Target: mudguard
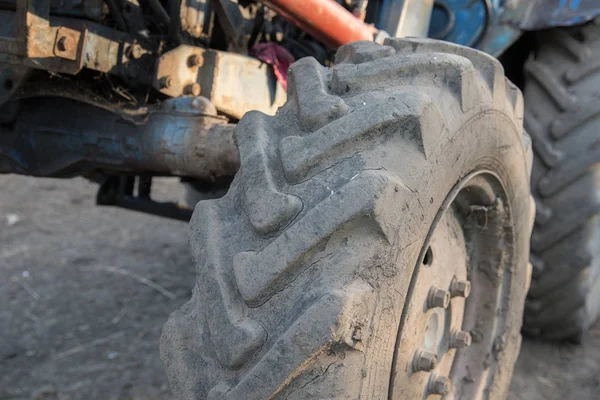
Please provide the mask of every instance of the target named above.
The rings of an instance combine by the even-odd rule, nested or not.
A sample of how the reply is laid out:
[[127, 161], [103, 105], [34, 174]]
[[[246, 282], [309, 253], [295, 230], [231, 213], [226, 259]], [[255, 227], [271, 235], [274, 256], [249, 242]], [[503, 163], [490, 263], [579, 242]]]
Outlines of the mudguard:
[[521, 24], [521, 29], [526, 30], [537, 30], [560, 26], [570, 26], [582, 24], [591, 20], [600, 14], [600, 1], [596, 0], [532, 0]]

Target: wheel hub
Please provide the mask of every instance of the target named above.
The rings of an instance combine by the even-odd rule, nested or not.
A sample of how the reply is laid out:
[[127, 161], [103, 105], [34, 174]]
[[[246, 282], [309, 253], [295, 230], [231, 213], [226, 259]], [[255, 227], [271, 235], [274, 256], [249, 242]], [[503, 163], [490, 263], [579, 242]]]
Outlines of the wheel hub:
[[[449, 194], [433, 224], [422, 252], [422, 258], [416, 266], [403, 312], [394, 357], [394, 366], [390, 386], [390, 399], [428, 399], [461, 397], [474, 398], [484, 390], [490, 375], [487, 360], [503, 324], [502, 311], [509, 296], [502, 296], [504, 285], [504, 267], [511, 258], [506, 244], [511, 237], [508, 213], [503, 206], [503, 188], [493, 175], [473, 174], [464, 180]], [[477, 343], [473, 345], [473, 335]]]

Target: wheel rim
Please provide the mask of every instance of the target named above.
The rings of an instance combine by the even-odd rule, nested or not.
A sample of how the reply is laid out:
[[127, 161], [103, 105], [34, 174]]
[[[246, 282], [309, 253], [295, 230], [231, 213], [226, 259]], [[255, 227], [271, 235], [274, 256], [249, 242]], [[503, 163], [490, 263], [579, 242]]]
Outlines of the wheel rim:
[[506, 326], [506, 317], [509, 310], [511, 267], [514, 259], [513, 226], [505, 191], [497, 175], [488, 171], [478, 171], [468, 175], [453, 188], [444, 201], [430, 228], [412, 277], [399, 327], [390, 384], [389, 399], [417, 398], [430, 399], [477, 398], [482, 397], [493, 380], [497, 360], [504, 345], [503, 336]]

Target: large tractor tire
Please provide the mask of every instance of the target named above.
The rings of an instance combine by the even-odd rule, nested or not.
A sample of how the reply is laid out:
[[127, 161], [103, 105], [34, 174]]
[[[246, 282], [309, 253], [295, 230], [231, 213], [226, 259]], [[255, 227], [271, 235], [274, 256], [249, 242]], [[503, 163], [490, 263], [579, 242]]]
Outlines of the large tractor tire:
[[171, 315], [162, 332], [161, 354], [173, 392], [180, 399], [416, 399], [453, 392], [457, 398], [505, 398], [521, 342], [520, 330], [528, 278], [529, 240], [534, 208], [529, 192], [530, 147], [522, 128], [522, 98], [519, 90], [504, 79], [502, 67], [495, 59], [474, 50], [437, 41], [414, 39], [391, 39], [384, 46], [364, 41], [340, 47], [334, 68], [325, 68], [311, 58], [301, 59], [290, 68], [288, 102], [272, 117], [256, 112], [247, 113], [235, 129], [242, 167], [225, 197], [197, 204], [190, 226], [190, 239], [197, 268], [197, 280], [191, 300]]
[[525, 126], [532, 138], [535, 156], [532, 178], [532, 191], [537, 203], [536, 220], [531, 243], [532, 252], [533, 276], [525, 310], [524, 332], [550, 339], [580, 338], [597, 316], [600, 309], [600, 108], [600, 27], [592, 23], [579, 28], [557, 29], [539, 33], [539, 46], [533, 57], [526, 63], [525, 110]]

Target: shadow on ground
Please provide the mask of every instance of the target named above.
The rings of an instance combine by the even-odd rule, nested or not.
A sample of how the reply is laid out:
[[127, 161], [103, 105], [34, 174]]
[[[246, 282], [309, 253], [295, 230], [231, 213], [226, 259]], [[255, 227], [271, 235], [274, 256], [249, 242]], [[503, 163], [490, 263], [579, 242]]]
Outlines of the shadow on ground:
[[[0, 400], [15, 399], [171, 399], [158, 354], [158, 341], [162, 326], [170, 312], [188, 300], [195, 278], [194, 268], [187, 245], [187, 224], [113, 208], [98, 208], [93, 205], [96, 186], [84, 180], [46, 180], [0, 175], [0, 268], [3, 278], [0, 282]], [[600, 329], [596, 326], [583, 346], [547, 344], [524, 341], [511, 391], [510, 398], [522, 400], [578, 398], [595, 399], [600, 388]], [[181, 186], [174, 180], [162, 180], [156, 187], [158, 196], [183, 197]]]

